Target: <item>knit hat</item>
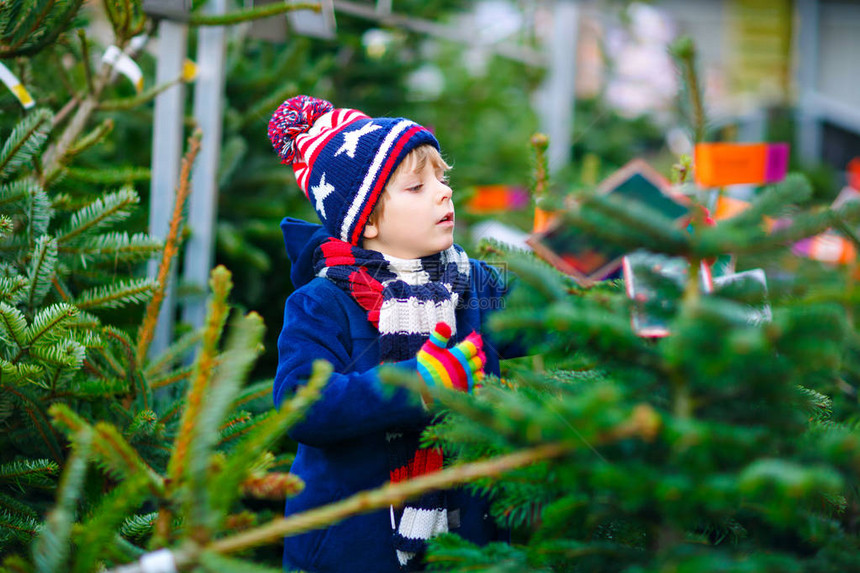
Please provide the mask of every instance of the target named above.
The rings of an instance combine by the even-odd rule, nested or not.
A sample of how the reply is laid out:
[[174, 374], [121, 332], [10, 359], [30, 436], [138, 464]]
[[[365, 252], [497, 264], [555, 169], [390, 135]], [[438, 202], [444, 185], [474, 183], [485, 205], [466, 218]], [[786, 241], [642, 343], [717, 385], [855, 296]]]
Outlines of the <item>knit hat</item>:
[[298, 184], [314, 207], [321, 221], [332, 236], [358, 246], [368, 218], [393, 172], [410, 151], [422, 144], [429, 144], [439, 149], [438, 141], [427, 129], [405, 118], [372, 118], [355, 109], [336, 109], [328, 101], [302, 95], [287, 99], [273, 114], [268, 127], [268, 135], [283, 164], [292, 164]]

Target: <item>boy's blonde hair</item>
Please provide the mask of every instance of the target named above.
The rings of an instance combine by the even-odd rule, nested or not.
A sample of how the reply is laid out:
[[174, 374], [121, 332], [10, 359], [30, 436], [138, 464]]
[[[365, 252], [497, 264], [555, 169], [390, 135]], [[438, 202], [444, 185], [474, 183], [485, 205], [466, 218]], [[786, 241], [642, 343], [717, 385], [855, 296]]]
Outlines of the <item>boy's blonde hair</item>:
[[[452, 167], [445, 162], [438, 150], [433, 146], [428, 144], [424, 144], [417, 147], [407, 154], [389, 178], [389, 183], [395, 179], [398, 175], [404, 172], [421, 172], [429, 161], [435, 169], [450, 170]], [[388, 194], [388, 183], [384, 189], [372, 211], [368, 219], [368, 224], [377, 224], [384, 212], [384, 207]]]

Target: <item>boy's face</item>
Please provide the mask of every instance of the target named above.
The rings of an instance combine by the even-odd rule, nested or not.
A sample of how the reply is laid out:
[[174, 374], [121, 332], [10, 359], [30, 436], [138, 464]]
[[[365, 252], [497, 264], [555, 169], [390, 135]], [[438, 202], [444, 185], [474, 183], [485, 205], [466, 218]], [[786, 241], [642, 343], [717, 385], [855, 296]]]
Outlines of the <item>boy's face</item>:
[[454, 211], [451, 188], [447, 184], [444, 170], [428, 160], [421, 169], [404, 169], [393, 177], [386, 187], [387, 196], [383, 212], [375, 224], [368, 223], [364, 232], [364, 248], [377, 251], [390, 256], [406, 259], [420, 258], [438, 253], [451, 247], [453, 243]]

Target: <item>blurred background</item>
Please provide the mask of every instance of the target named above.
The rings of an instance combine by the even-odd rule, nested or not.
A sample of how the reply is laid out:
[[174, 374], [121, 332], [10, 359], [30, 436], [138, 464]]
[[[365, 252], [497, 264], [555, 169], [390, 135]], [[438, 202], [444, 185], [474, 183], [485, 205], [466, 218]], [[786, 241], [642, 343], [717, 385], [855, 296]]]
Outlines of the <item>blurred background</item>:
[[[217, 117], [219, 146], [208, 175], [195, 172], [197, 179], [214, 178], [215, 200], [208, 223], [191, 220], [189, 247], [199, 238], [204, 244], [184, 258], [222, 263], [235, 273], [234, 300], [242, 307], [262, 313], [268, 328], [266, 353], [254, 371], [260, 379], [272, 376], [276, 364], [275, 345], [284, 301], [292, 290], [279, 222], [284, 215], [316, 220], [287, 166], [280, 165], [265, 134], [270, 115], [283, 100], [301, 92], [330, 100], [338, 107], [355, 107], [373, 116], [406, 116], [433, 129], [453, 170], [450, 174], [458, 207], [457, 240], [469, 249], [486, 236], [521, 246], [532, 229], [534, 156], [529, 137], [540, 130], [549, 136], [550, 193], [561, 197], [580, 186], [595, 183], [633, 158], [643, 158], [665, 174], [682, 155], [692, 153], [691, 136], [683, 122], [679, 78], [666, 47], [682, 33], [694, 38], [708, 121], [708, 141], [778, 141], [791, 143], [790, 167], [811, 177], [817, 200], [828, 203], [846, 183], [848, 162], [860, 153], [860, 91], [855, 89], [860, 41], [860, 3], [844, 0], [719, 0], [632, 2], [620, 0], [322, 0], [320, 13], [304, 11], [223, 27], [220, 43], [205, 44], [210, 29], [185, 26], [181, 12], [210, 14], [265, 6], [282, 0], [176, 1], [179, 17], [150, 0], [143, 7], [162, 15], [138, 61], [146, 78], [156, 77], [167, 59], [186, 56], [199, 66], [197, 79], [164, 92], [153, 106], [118, 115], [115, 142], [130, 165], [152, 164], [152, 180], [135, 182], [142, 195], [153, 194], [150, 216], [167, 210], [154, 199], [164, 180], [158, 176], [159, 123], [170, 124], [158, 107], [165, 97], [181, 102], [178, 128], [185, 135], [207, 115]], [[160, 321], [167, 338], [203, 317], [181, 309], [201, 306], [205, 290], [199, 276], [179, 271], [174, 311]], [[104, 28], [106, 44], [111, 35], [100, 3], [89, 2], [85, 14], [94, 33]], [[79, 159], [93, 168], [116, 159], [116, 148], [102, 146]], [[748, 198], [756, 189], [739, 187], [731, 193]], [[209, 66], [220, 66], [223, 76], [213, 78]], [[131, 84], [116, 89], [133, 94]], [[133, 222], [145, 230], [146, 220]]]

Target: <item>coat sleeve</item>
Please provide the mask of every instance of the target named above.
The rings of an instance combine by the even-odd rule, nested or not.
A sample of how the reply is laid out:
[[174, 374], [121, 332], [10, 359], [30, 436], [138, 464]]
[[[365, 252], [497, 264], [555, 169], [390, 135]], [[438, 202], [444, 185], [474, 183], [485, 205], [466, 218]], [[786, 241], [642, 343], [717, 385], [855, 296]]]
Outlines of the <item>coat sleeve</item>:
[[[324, 301], [297, 290], [287, 300], [283, 327], [278, 342], [279, 362], [274, 382], [274, 400], [277, 407], [309, 379], [314, 360], [323, 359], [333, 364], [333, 372], [322, 393], [320, 400], [311, 407], [304, 420], [289, 430], [290, 436], [297, 441], [316, 447], [323, 447], [339, 441], [393, 428], [418, 426], [427, 421], [427, 414], [420, 405], [420, 399], [404, 388], [383, 388], [378, 375], [378, 366], [362, 372], [353, 371], [352, 347], [346, 312], [336, 300]], [[396, 363], [395, 366], [416, 371], [416, 360], [412, 359]]]

